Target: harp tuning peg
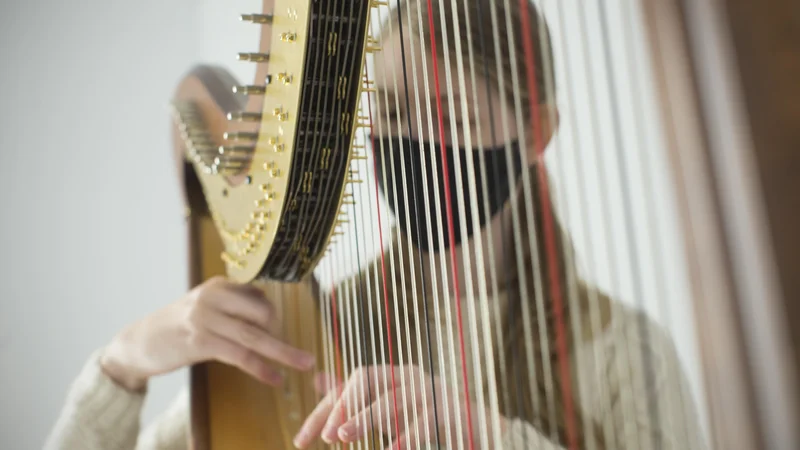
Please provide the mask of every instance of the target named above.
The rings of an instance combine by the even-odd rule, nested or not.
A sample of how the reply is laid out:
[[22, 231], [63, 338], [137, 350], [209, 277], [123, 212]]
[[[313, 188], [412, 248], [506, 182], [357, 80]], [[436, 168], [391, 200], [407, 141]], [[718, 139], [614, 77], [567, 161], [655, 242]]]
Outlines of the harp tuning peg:
[[273, 22], [273, 15], [256, 14], [240, 14], [240, 21], [246, 22], [250, 22], [258, 24], [269, 24]]
[[284, 72], [280, 73], [279, 72], [276, 76], [279, 82], [283, 83], [285, 85], [290, 85], [292, 81], [293, 78], [291, 74]]
[[261, 121], [262, 117], [261, 113], [243, 112], [231, 112], [227, 114], [228, 121], [243, 122], [256, 122]]
[[237, 58], [238, 60], [243, 61], [255, 62], [260, 63], [269, 61], [269, 54], [261, 53], [238, 53]]
[[290, 32], [285, 32], [280, 34], [280, 40], [283, 42], [287, 42], [292, 43], [296, 41], [297, 35], [296, 33]]
[[288, 118], [288, 112], [285, 112], [282, 108], [278, 107], [280, 108], [275, 108], [273, 111], [273, 115], [278, 118], [279, 121], [286, 121]]
[[258, 140], [258, 133], [248, 132], [225, 132], [223, 136], [224, 139], [230, 141], [249, 141], [253, 142]]
[[371, 7], [373, 8], [377, 8], [381, 6], [387, 6], [388, 8], [388, 1], [380, 0], [373, 0], [370, 4]]
[[232, 89], [233, 93], [241, 94], [246, 95], [264, 95], [266, 91], [266, 86], [248, 85], [242, 86], [234, 86]]

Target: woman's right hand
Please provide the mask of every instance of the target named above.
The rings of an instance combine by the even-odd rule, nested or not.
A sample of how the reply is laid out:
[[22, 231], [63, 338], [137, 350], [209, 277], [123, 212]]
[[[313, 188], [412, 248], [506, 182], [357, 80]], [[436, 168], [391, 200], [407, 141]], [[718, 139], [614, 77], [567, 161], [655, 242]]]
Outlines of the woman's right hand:
[[269, 333], [278, 319], [271, 304], [260, 289], [247, 285], [240, 285], [219, 277], [209, 280], [193, 289], [178, 301], [123, 329], [106, 348], [100, 363], [104, 372], [120, 385], [132, 391], [142, 391], [146, 386], [149, 378], [200, 362], [215, 360], [235, 366], [267, 384], [279, 385], [282, 381], [278, 370], [266, 360], [302, 371], [310, 370], [316, 362], [312, 354], [287, 345]]

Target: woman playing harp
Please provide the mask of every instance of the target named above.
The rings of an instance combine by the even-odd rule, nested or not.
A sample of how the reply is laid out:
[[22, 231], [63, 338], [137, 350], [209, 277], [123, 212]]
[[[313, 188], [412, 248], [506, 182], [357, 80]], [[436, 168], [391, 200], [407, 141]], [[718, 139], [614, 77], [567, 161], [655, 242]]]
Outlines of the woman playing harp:
[[[549, 193], [541, 179], [541, 155], [558, 126], [548, 29], [532, 4], [483, 0], [464, 2], [456, 12], [446, 0], [434, 8], [414, 0], [393, 9], [381, 37], [383, 51], [375, 60], [376, 93], [372, 97], [372, 144], [381, 192], [399, 224], [394, 243], [382, 258], [337, 289], [358, 294], [360, 309], [376, 333], [360, 332], [358, 345], [367, 350], [347, 378], [319, 377], [320, 390], [327, 393], [306, 420], [294, 443], [302, 449], [320, 440], [331, 443], [367, 440], [379, 448], [390, 442], [401, 447], [557, 449], [703, 449], [688, 388], [670, 338], [652, 322], [576, 278], [570, 242], [549, 212]], [[280, 384], [280, 375], [270, 363], [311, 371], [313, 357], [270, 336], [270, 301], [257, 290], [215, 278], [190, 291], [184, 298], [123, 330], [108, 346], [94, 354], [76, 383], [48, 444], [55, 448], [184, 448], [187, 441], [187, 405], [184, 398], [140, 434], [138, 418], [148, 378], [212, 358], [237, 366], [268, 384]], [[384, 318], [389, 298], [404, 303], [391, 320]], [[461, 83], [455, 76], [471, 69], [475, 72]], [[444, 169], [439, 152], [445, 152], [448, 170]], [[341, 341], [354, 337], [341, 331]]]

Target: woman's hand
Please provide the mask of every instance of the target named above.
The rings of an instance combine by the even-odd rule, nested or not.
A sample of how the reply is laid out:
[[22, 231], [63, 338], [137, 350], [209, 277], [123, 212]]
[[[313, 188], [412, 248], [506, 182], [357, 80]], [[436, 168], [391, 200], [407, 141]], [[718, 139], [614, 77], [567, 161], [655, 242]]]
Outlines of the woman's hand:
[[279, 372], [265, 360], [270, 360], [298, 370], [310, 370], [314, 363], [313, 355], [285, 344], [270, 334], [277, 318], [274, 309], [261, 290], [251, 286], [235, 284], [221, 277], [211, 279], [192, 290], [184, 297], [121, 331], [106, 348], [101, 360], [101, 367], [107, 375], [126, 388], [134, 391], [144, 389], [149, 378], [203, 361], [216, 360], [237, 367], [267, 384], [278, 385], [282, 381]]
[[[306, 420], [294, 441], [297, 448], [306, 448], [319, 437], [329, 444], [339, 442], [348, 443], [360, 440], [377, 432], [380, 421], [383, 433], [391, 438], [395, 448], [414, 448], [417, 443], [426, 444], [436, 442], [438, 428], [441, 444], [444, 444], [448, 426], [452, 439], [456, 439], [456, 420], [462, 421], [461, 431], [465, 444], [467, 440], [466, 414], [463, 393], [451, 390], [437, 377], [432, 377], [416, 366], [394, 367], [383, 365], [358, 368], [344, 384], [328, 390], [327, 394]], [[473, 404], [471, 411], [473, 419], [487, 416]], [[391, 380], [390, 370], [394, 370], [396, 397], [392, 391], [391, 381], [385, 384], [383, 380]], [[318, 380], [317, 384], [329, 388], [331, 381]], [[405, 404], [401, 392], [403, 380], [406, 387]], [[412, 379], [416, 388], [413, 398], [410, 388]], [[459, 405], [461, 418], [457, 419], [456, 410]], [[444, 401], [443, 392], [447, 392], [447, 408]], [[409, 422], [409, 429], [405, 429], [406, 418]], [[417, 416], [415, 424], [414, 404]], [[400, 427], [400, 433], [396, 428], [396, 422]], [[395, 396], [397, 403], [396, 411], [394, 405]], [[434, 390], [436, 396], [434, 409]], [[423, 416], [427, 408], [427, 417]], [[477, 427], [472, 428], [477, 433]]]

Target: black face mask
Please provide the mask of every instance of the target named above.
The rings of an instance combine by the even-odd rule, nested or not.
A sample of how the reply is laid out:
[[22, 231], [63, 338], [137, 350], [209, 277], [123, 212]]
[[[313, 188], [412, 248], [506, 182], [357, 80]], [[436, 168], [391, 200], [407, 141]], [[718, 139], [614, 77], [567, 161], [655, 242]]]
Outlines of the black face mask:
[[[444, 250], [450, 246], [444, 183], [449, 184], [453, 214], [454, 244], [459, 245], [462, 241], [470, 238], [474, 232], [472, 216], [472, 209], [477, 208], [481, 228], [500, 211], [510, 196], [509, 177], [505, 146], [493, 149], [484, 149], [489, 216], [485, 214], [483, 189], [479, 158], [480, 150], [469, 151], [445, 146], [449, 177], [445, 180], [440, 151], [442, 147], [438, 144], [424, 144], [408, 138], [373, 138], [373, 150], [377, 165], [377, 176], [384, 195], [402, 229], [416, 247], [427, 252], [438, 252], [441, 248], [435, 218], [440, 215], [444, 227], [443, 240]], [[466, 190], [468, 185], [467, 159], [471, 158], [474, 164], [477, 202], [471, 202], [469, 191], [464, 192], [465, 210], [459, 212], [457, 197], [457, 171], [455, 165], [455, 151], [460, 155], [462, 186]], [[519, 143], [515, 141], [511, 143], [513, 158], [513, 177], [517, 178], [521, 174], [522, 166]], [[428, 235], [426, 215], [431, 217], [433, 236]], [[466, 220], [467, 236], [462, 236], [460, 220]], [[440, 208], [436, 207], [434, 188], [439, 190]], [[426, 165], [427, 179], [423, 178], [421, 169], [423, 157]], [[427, 211], [423, 184], [427, 185], [428, 205]], [[403, 183], [401, 164], [405, 166], [406, 183]], [[436, 158], [436, 174], [432, 169], [432, 157]], [[407, 217], [405, 203], [409, 199], [408, 212], [412, 217]], [[383, 165], [385, 165], [386, 177], [384, 180]], [[392, 159], [394, 164], [394, 173], [392, 173]], [[395, 205], [395, 193], [398, 197]]]

